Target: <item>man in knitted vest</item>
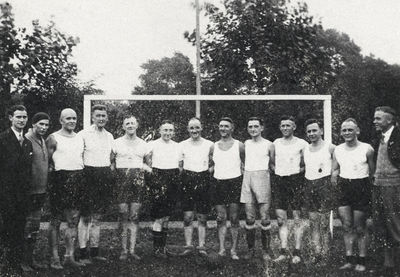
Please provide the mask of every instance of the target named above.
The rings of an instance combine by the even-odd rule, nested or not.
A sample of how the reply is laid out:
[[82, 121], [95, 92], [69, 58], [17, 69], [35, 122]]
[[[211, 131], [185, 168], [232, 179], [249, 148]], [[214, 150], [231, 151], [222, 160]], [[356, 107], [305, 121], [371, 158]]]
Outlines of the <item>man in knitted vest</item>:
[[396, 123], [395, 118], [396, 114], [395, 110], [388, 106], [376, 107], [373, 122], [377, 131], [381, 133], [381, 138], [374, 143], [375, 149], [376, 167], [373, 197], [373, 202], [374, 206], [373, 213], [374, 225], [376, 228], [376, 234], [380, 241], [384, 247], [384, 264], [385, 276], [390, 276], [394, 274], [394, 266], [395, 250], [400, 241], [400, 207], [399, 203], [400, 193], [400, 131]]

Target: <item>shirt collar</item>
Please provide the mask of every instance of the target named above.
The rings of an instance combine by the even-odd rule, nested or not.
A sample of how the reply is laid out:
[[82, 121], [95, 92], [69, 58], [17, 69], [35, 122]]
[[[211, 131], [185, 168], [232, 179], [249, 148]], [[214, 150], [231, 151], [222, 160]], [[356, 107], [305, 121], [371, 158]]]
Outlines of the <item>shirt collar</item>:
[[386, 132], [382, 133], [382, 135], [384, 136], [384, 140], [386, 143], [389, 139], [393, 131], [394, 127], [393, 125], [392, 127], [387, 130]]
[[19, 132], [12, 127], [11, 128], [11, 129], [14, 133], [17, 139], [19, 140], [20, 135], [22, 138], [23, 136], [23, 131]]

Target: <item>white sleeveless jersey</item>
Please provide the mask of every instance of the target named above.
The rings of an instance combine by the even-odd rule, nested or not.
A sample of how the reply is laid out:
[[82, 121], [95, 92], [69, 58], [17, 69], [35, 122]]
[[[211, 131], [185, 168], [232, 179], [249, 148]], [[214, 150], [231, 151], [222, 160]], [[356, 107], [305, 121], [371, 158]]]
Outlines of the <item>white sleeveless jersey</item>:
[[214, 160], [214, 178], [222, 180], [227, 179], [232, 179], [241, 176], [241, 163], [239, 145], [239, 141], [235, 140], [231, 148], [225, 151], [221, 150], [218, 145], [219, 142], [214, 143], [213, 162]]
[[190, 171], [197, 172], [202, 172], [208, 170], [209, 166], [209, 157], [210, 149], [213, 144], [214, 143], [209, 140], [202, 138], [199, 144], [193, 144], [191, 138], [187, 139], [187, 140], [180, 142], [180, 146], [183, 163], [183, 168]]
[[329, 150], [331, 144], [325, 142], [323, 146], [319, 150], [314, 152], [310, 151], [310, 145], [304, 148], [304, 152], [305, 174], [305, 178], [309, 180], [314, 180], [331, 175], [332, 163], [332, 155]]
[[146, 142], [140, 138], [137, 137], [133, 142], [129, 140], [124, 137], [120, 137], [114, 141], [114, 148], [116, 167], [119, 168], [143, 168], [143, 161], [145, 156], [148, 152], [148, 147]]
[[178, 143], [172, 140], [166, 142], [161, 138], [157, 139], [148, 143], [149, 151], [152, 155], [152, 167], [160, 169], [175, 169], [179, 168], [179, 162], [181, 159], [181, 154], [180, 147]]
[[252, 140], [246, 140], [244, 144], [245, 146], [245, 171], [250, 171], [269, 170], [269, 159], [270, 161], [269, 150], [270, 146], [272, 143], [266, 139], [262, 139], [261, 141], [256, 142]]
[[301, 154], [304, 149], [309, 144], [304, 140], [293, 136], [294, 143], [287, 145], [282, 143], [283, 139], [279, 138], [274, 141], [275, 151], [275, 173], [280, 176], [288, 176], [300, 173]]
[[335, 148], [335, 151], [334, 151], [336, 159], [340, 167], [340, 171], [339, 176], [343, 178], [350, 179], [360, 179], [365, 178], [369, 176], [369, 167], [367, 161], [367, 151], [372, 150], [372, 146], [366, 143], [360, 142], [359, 141], [359, 145], [353, 149], [349, 151], [350, 150], [345, 149], [345, 143], [341, 144]]
[[53, 154], [52, 157], [56, 171], [63, 170], [80, 170], [84, 167], [83, 163], [83, 159], [84, 143], [82, 138], [78, 133], [73, 137], [69, 137], [61, 135], [57, 132], [52, 134], [56, 142], [56, 149]]

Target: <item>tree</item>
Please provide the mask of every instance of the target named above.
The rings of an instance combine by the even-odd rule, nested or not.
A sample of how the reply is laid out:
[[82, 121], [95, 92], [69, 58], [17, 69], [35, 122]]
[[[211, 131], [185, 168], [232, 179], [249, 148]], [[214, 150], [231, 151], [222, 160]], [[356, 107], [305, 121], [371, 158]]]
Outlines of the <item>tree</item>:
[[[81, 84], [77, 78], [78, 67], [71, 59], [73, 50], [80, 39], [61, 33], [56, 27], [55, 23], [51, 22], [45, 26], [40, 25], [38, 20], [32, 21], [33, 32], [29, 33], [24, 29], [15, 29], [13, 16], [10, 4], [1, 4], [0, 41], [0, 53], [1, 97], [7, 101], [1, 101], [0, 110], [4, 111], [6, 107], [13, 103], [22, 103], [27, 106], [29, 115], [42, 111], [49, 113], [53, 121], [51, 130], [58, 127], [57, 120], [60, 110], [69, 106], [78, 112], [78, 116], [82, 114], [83, 106], [82, 102], [84, 94], [101, 94], [101, 90], [95, 89], [92, 82]], [[8, 126], [8, 121], [2, 121], [2, 128]]]
[[[202, 67], [204, 76], [210, 83], [212, 91], [221, 94], [264, 94], [273, 92], [286, 93], [309, 93], [328, 80], [332, 75], [334, 57], [319, 35], [322, 29], [320, 25], [313, 23], [313, 18], [307, 14], [307, 8], [306, 4], [290, 5], [284, 0], [250, 0], [246, 1], [236, 0], [225, 0], [223, 10], [209, 3], [206, 7], [206, 15], [210, 21], [201, 40]], [[195, 43], [195, 33], [185, 35], [189, 41]]]

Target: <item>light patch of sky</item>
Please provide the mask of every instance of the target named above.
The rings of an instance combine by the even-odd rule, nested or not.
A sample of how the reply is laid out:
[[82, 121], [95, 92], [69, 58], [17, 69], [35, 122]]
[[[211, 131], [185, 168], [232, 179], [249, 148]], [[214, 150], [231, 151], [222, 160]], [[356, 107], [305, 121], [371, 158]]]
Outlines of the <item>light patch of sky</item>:
[[[81, 39], [74, 51], [74, 60], [80, 69], [79, 78], [84, 81], [94, 80], [98, 88], [111, 95], [128, 95], [139, 82], [138, 76], [143, 72], [140, 65], [151, 59], [159, 59], [166, 56], [171, 57], [174, 52], [180, 52], [188, 56], [195, 65], [195, 48], [183, 38], [184, 31], [192, 31], [195, 27], [195, 10], [193, 6], [194, 0], [86, 0], [82, 1], [72, 0], [10, 0], [18, 27], [29, 27], [33, 19], [39, 19], [42, 24], [46, 24], [52, 17], [61, 31]], [[400, 63], [400, 0], [305, 0], [309, 7], [310, 14], [320, 17], [325, 28], [334, 28], [349, 35], [362, 49], [365, 55], [372, 54], [390, 63]], [[202, 31], [206, 20], [201, 18]], [[207, 0], [218, 5], [219, 0]]]

